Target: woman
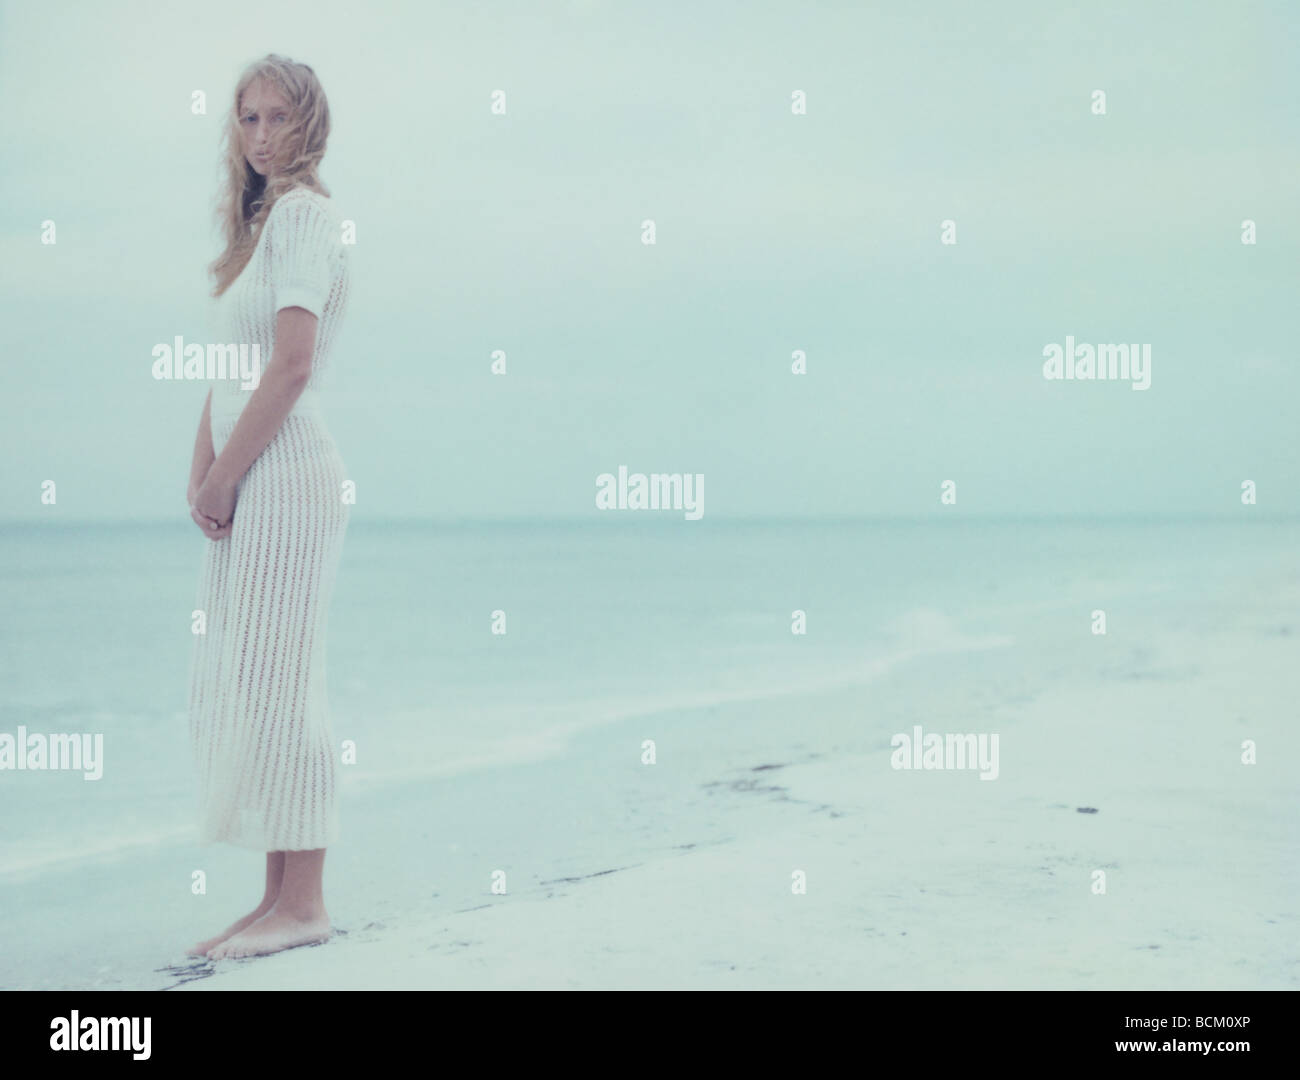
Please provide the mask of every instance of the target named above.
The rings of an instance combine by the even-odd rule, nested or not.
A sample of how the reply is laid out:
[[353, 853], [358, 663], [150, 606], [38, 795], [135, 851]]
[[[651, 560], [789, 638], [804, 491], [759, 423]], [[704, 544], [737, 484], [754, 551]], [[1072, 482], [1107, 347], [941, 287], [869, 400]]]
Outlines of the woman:
[[266, 892], [255, 910], [189, 951], [215, 959], [263, 954], [327, 939], [332, 931], [321, 893], [325, 849], [337, 836], [337, 765], [327, 709], [324, 664], [328, 607], [347, 523], [344, 466], [320, 412], [318, 385], [348, 297], [348, 271], [338, 215], [318, 174], [330, 126], [325, 94], [311, 68], [272, 54], [248, 67], [238, 83], [227, 135], [228, 180], [221, 208], [226, 248], [212, 264], [221, 344], [258, 345], [265, 366], [254, 380], [217, 379], [200, 420], [188, 492], [192, 517], [207, 537], [197, 606], [207, 624], [195, 638], [189, 717], [200, 777], [200, 842], [222, 841], [266, 852]]

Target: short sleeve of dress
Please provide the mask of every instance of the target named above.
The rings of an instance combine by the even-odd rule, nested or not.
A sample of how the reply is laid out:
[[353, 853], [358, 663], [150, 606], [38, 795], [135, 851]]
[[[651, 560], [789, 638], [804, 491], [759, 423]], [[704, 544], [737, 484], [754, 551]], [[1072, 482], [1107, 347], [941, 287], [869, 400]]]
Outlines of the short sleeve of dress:
[[302, 307], [320, 319], [330, 292], [335, 261], [339, 254], [341, 241], [329, 214], [314, 198], [291, 194], [281, 198], [273, 208], [266, 224], [270, 232], [270, 274], [276, 311], [289, 307]]

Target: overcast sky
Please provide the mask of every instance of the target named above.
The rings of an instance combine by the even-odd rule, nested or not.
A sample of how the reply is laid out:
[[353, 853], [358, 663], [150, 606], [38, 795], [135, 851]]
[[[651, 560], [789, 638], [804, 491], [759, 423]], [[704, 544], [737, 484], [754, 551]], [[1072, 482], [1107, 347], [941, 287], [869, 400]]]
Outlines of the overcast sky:
[[[337, 3], [307, 3], [0, 3], [0, 335], [0, 520], [188, 517], [183, 499], [204, 385], [152, 379], [155, 343], [208, 340], [206, 266], [218, 249], [213, 222], [219, 131], [241, 68], [271, 50], [313, 65], [329, 96], [334, 126], [322, 176], [355, 225], [352, 300], [324, 387], [327, 415], [367, 516], [593, 516], [597, 474], [619, 470], [705, 474], [705, 517], [938, 513], [941, 482], [956, 481], [960, 511], [972, 514], [1241, 513], [1241, 481], [1256, 481], [1260, 514], [1295, 514], [1300, 489], [1296, 336], [1300, 277], [1299, 4], [1093, 3], [1071, 12], [1035, 2], [1003, 3]], [[1043, 349], [1067, 339], [1150, 344], [1152, 384], [1045, 380]], [[43, 481], [56, 481], [57, 507], [41, 506]], [[508, 375], [489, 373], [493, 351], [506, 352]], [[1242, 220], [1256, 222], [1258, 243], [1241, 244]], [[794, 350], [807, 354], [808, 374], [790, 374]], [[940, 243], [943, 220], [956, 221], [956, 245]], [[57, 223], [57, 245], [40, 243], [45, 220]], [[208, 95], [206, 116], [190, 111], [196, 89]], [[1093, 114], [1093, 91], [1106, 92], [1106, 115]], [[794, 93], [806, 94], [807, 115], [791, 114]]]

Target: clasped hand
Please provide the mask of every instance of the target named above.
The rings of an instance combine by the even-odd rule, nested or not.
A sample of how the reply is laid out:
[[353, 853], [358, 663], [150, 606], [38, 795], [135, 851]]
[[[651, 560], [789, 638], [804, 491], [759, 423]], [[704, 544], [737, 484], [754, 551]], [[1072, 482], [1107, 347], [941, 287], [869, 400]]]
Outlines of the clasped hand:
[[210, 472], [201, 485], [195, 488], [192, 484], [188, 493], [192, 518], [210, 540], [220, 539], [230, 534], [236, 497], [235, 485], [216, 483]]

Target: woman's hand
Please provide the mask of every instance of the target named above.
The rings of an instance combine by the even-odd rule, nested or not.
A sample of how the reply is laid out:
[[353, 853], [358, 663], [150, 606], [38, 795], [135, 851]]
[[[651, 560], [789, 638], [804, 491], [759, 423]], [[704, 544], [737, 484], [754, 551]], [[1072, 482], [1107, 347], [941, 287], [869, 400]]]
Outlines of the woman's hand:
[[191, 517], [205, 535], [215, 539], [220, 537], [221, 531], [217, 523], [197, 512], [194, 507], [195, 500], [202, 483], [201, 479], [197, 479], [192, 476], [189, 482], [187, 490], [187, 502], [190, 508]]
[[191, 501], [191, 516], [209, 538], [214, 540], [230, 535], [236, 496], [236, 485], [219, 482], [210, 472], [194, 492]]
[[191, 516], [195, 523], [208, 538], [214, 540], [230, 535], [231, 528], [229, 524], [221, 529], [213, 519], [205, 517], [192, 507]]

